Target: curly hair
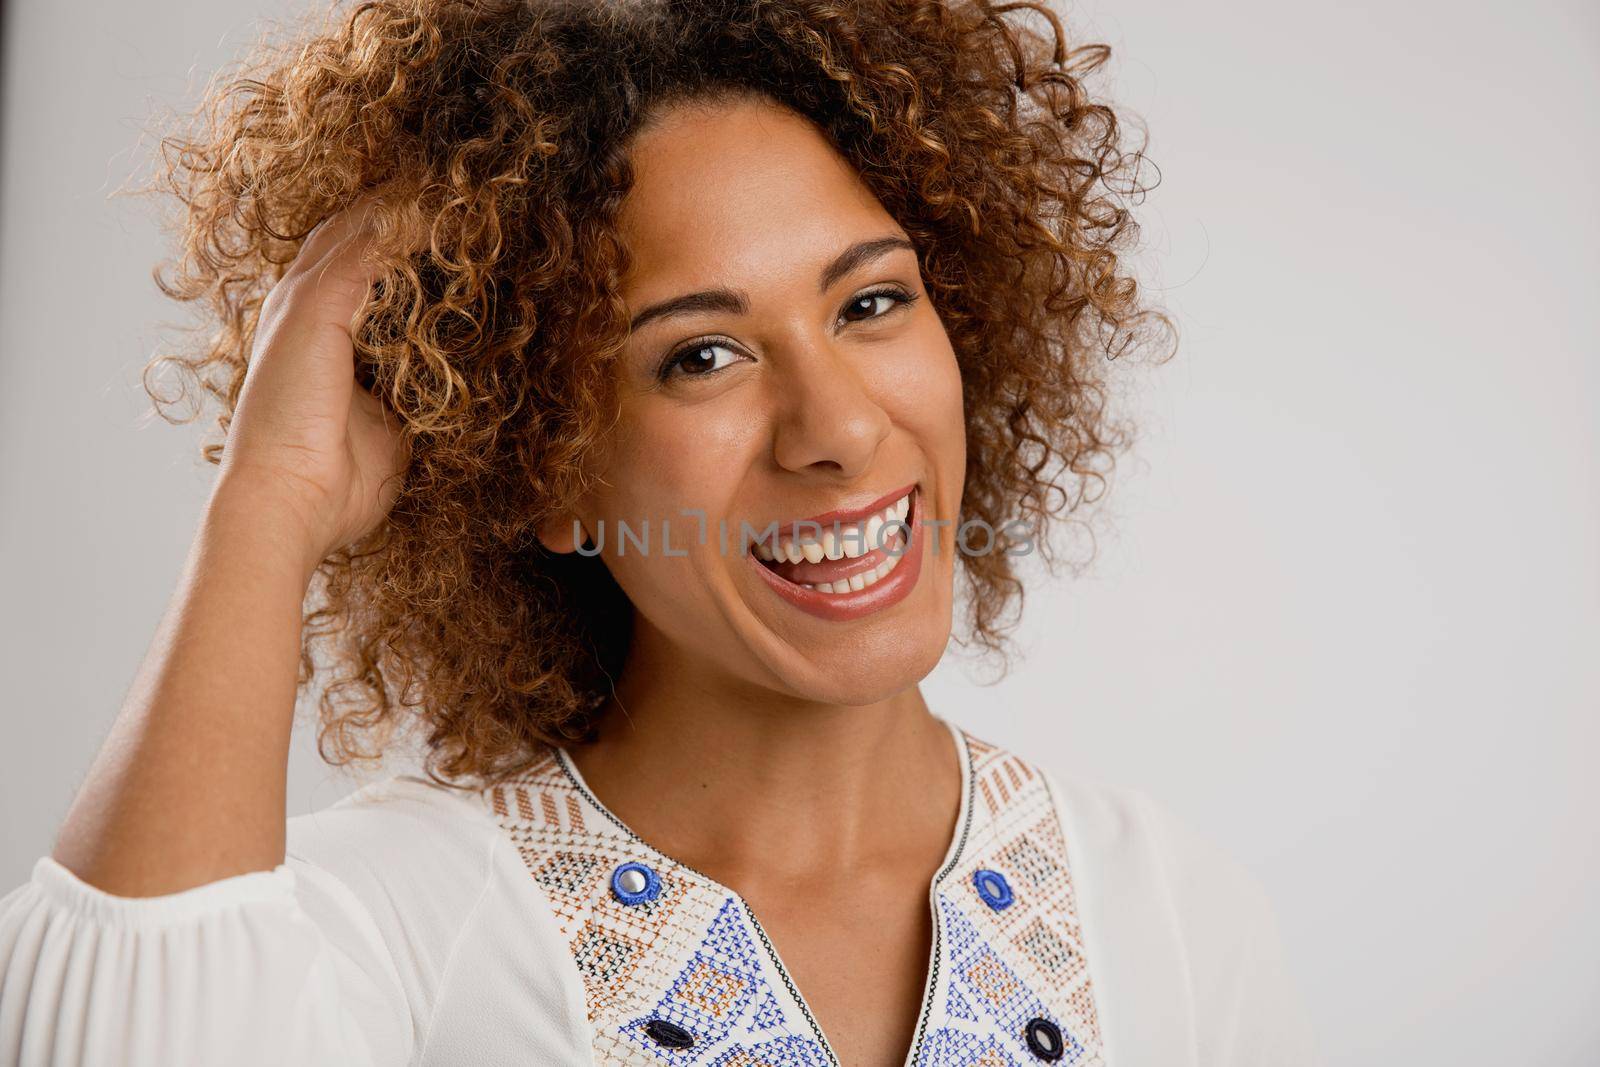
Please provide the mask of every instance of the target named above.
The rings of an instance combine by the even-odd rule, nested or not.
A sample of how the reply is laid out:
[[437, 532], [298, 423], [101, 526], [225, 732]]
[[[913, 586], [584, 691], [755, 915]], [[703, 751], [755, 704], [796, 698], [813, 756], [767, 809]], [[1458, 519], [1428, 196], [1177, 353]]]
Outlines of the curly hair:
[[[1148, 190], [1114, 109], [1091, 95], [1085, 81], [1110, 55], [1104, 44], [1069, 48], [1060, 19], [1043, 3], [939, 0], [367, 0], [282, 44], [261, 43], [207, 92], [188, 125], [163, 137], [155, 192], [175, 195], [176, 254], [155, 269], [156, 284], [174, 300], [200, 302], [205, 341], [151, 359], [144, 383], [160, 414], [196, 387], [220, 403], [222, 438], [201, 448], [217, 464], [244, 380], [263, 301], [318, 221], [363, 199], [374, 203], [384, 273], [355, 321], [357, 376], [399, 415], [412, 460], [388, 523], [322, 562], [307, 598], [298, 684], [320, 680], [318, 747], [330, 764], [379, 759], [398, 730], [418, 733], [430, 777], [447, 784], [494, 783], [525, 768], [541, 744], [587, 739], [627, 652], [632, 608], [599, 558], [547, 552], [534, 532], [589, 487], [583, 462], [619, 417], [612, 377], [629, 325], [617, 288], [628, 262], [614, 225], [630, 186], [629, 138], [670, 102], [760, 93], [811, 119], [916, 244], [926, 287], [953, 344], [963, 381], [968, 461], [959, 522], [981, 519], [1008, 541], [1030, 540], [1050, 563], [1050, 527], [1096, 497], [1133, 428], [1110, 412], [1108, 362], [1174, 328], [1143, 296], [1126, 259], [1138, 230], [1130, 212]], [[967, 627], [978, 645], [1001, 653], [1024, 591], [1008, 551], [960, 556]], [[150, 382], [161, 365], [177, 366], [181, 395], [165, 397]]]

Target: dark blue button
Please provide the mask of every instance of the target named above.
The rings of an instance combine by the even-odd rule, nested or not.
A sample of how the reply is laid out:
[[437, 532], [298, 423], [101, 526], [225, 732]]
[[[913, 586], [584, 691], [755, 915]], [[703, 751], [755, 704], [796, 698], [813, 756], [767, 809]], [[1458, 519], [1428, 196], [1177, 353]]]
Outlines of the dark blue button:
[[672, 1049], [685, 1049], [693, 1046], [694, 1038], [689, 1031], [665, 1019], [651, 1019], [644, 1027], [645, 1032], [661, 1046]]
[[639, 862], [629, 862], [621, 865], [614, 870], [610, 883], [612, 892], [617, 899], [626, 905], [636, 905], [653, 900], [659, 895], [661, 887], [659, 878], [651, 868]]
[[1039, 1059], [1052, 1062], [1061, 1059], [1065, 1050], [1065, 1044], [1060, 1029], [1052, 1022], [1043, 1018], [1036, 1017], [1028, 1021], [1025, 1031], [1025, 1039], [1030, 1052]]
[[991, 869], [981, 868], [973, 873], [973, 882], [980, 897], [991, 909], [998, 911], [1010, 905], [1014, 900], [1012, 892], [1005, 878], [999, 873]]

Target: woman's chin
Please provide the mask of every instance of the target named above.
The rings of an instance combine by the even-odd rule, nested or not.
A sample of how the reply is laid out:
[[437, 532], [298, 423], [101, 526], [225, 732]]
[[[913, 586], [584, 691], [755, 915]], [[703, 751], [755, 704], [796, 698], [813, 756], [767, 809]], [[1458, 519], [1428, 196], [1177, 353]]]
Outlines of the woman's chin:
[[822, 622], [813, 617], [798, 622], [789, 611], [753, 610], [743, 620], [755, 630], [746, 642], [788, 693], [804, 700], [849, 706], [878, 703], [918, 683], [934, 670], [946, 651], [951, 633], [950, 597], [926, 597], [936, 603], [921, 604], [919, 595], [898, 606], [908, 610], [886, 613], [881, 621], [863, 620], [848, 625]]
[[880, 703], [918, 684], [930, 673], [938, 657], [931, 664], [924, 656], [915, 659], [901, 658], [893, 661], [862, 663], [856, 669], [841, 671], [834, 665], [809, 664], [795, 668], [785, 680], [787, 689], [795, 698], [820, 704], [844, 706], [864, 706]]

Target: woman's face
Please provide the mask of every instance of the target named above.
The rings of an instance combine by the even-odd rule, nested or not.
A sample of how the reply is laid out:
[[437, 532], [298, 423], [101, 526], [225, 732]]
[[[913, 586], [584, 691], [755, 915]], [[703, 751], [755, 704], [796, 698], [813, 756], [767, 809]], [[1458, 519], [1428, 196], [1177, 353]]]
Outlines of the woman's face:
[[[694, 686], [778, 691], [803, 700], [856, 705], [884, 699], [922, 679], [940, 659], [950, 634], [954, 528], [966, 469], [962, 384], [947, 333], [922, 284], [917, 256], [902, 230], [820, 132], [798, 114], [762, 99], [668, 108], [637, 137], [630, 155], [636, 176], [619, 224], [632, 261], [621, 292], [634, 325], [620, 367], [621, 422], [596, 464], [602, 487], [583, 500], [578, 515], [592, 544], [603, 540], [603, 559], [637, 611], [630, 664], [641, 659]], [[899, 516], [909, 497], [910, 544], [855, 519]], [[547, 543], [571, 549], [571, 521]], [[786, 541], [796, 544], [800, 563], [787, 558]], [[635, 535], [621, 544], [619, 523]]]

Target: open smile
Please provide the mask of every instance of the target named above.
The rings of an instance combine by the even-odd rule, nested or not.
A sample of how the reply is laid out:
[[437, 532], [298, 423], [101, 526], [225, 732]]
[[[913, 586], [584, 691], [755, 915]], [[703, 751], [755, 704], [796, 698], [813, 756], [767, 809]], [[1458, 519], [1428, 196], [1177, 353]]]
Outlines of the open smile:
[[854, 512], [839, 511], [782, 525], [777, 535], [753, 544], [748, 556], [768, 584], [781, 598], [813, 615], [832, 621], [855, 620], [899, 602], [911, 591], [919, 577], [923, 538], [916, 533], [921, 514], [919, 485], [914, 484]]

